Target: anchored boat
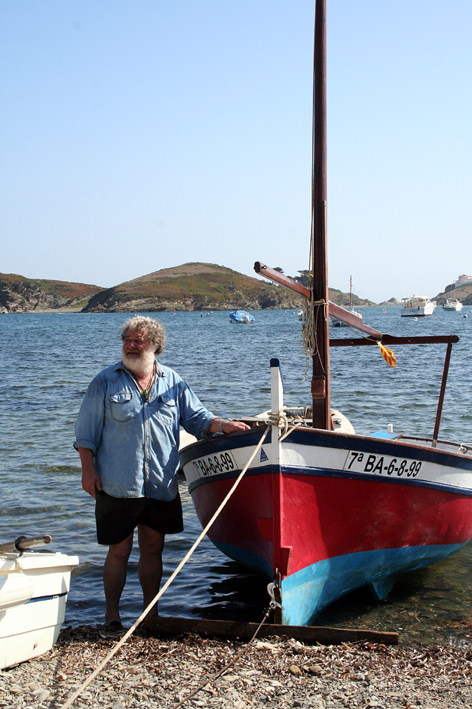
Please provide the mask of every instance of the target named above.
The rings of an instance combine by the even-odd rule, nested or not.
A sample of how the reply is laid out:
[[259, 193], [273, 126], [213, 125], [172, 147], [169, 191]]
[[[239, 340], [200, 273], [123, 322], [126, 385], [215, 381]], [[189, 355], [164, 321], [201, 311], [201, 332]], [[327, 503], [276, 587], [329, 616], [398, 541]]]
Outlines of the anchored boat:
[[[307, 302], [303, 339], [313, 358], [312, 407], [285, 411], [279, 360], [271, 360], [271, 411], [265, 415], [243, 418], [251, 429], [197, 442], [181, 451], [181, 461], [199, 519], [204, 527], [231, 491], [229, 498], [207, 535], [222, 552], [270, 578], [279, 604], [275, 621], [289, 625], [308, 625], [324, 607], [348, 592], [368, 584], [377, 598], [386, 598], [398, 574], [435, 563], [458, 550], [472, 538], [472, 445], [439, 440], [439, 429], [452, 347], [458, 336], [395, 337], [379, 333], [347, 310], [328, 302], [326, 222], [326, 0], [317, 0], [315, 22], [313, 187], [312, 191], [311, 282], [309, 289], [257, 261], [255, 271], [301, 294]], [[351, 425], [330, 407], [330, 346], [347, 347], [364, 346], [379, 347], [388, 364], [396, 365], [391, 346], [412, 344], [446, 345], [446, 355], [434, 429], [430, 439], [381, 429], [368, 436], [356, 434]], [[330, 315], [361, 332], [363, 337], [329, 339]]]
[[463, 303], [454, 298], [446, 299], [446, 303], [443, 304], [443, 310], [448, 311], [455, 311], [459, 312], [461, 311], [463, 307]]
[[255, 323], [255, 317], [243, 310], [231, 311], [229, 317], [231, 323], [242, 324], [251, 324]]
[[[352, 275], [350, 278], [350, 292], [349, 301], [350, 299], [349, 308], [349, 312], [350, 312], [361, 320], [363, 319], [362, 314], [354, 309], [353, 310], [352, 303]], [[339, 320], [332, 316], [331, 319], [334, 327], [348, 327], [345, 323]]]
[[436, 301], [431, 301], [427, 296], [421, 295], [414, 295], [407, 298], [403, 298], [402, 300], [404, 304], [400, 313], [402, 317], [432, 316], [437, 304]]

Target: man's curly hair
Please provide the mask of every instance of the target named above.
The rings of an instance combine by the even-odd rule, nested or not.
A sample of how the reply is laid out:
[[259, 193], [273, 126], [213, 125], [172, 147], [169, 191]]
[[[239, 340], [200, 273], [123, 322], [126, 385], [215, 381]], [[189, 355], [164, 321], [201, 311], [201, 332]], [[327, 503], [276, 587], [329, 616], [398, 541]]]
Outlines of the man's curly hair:
[[155, 348], [155, 352], [156, 356], [160, 355], [164, 349], [166, 341], [166, 331], [164, 325], [160, 322], [149, 317], [136, 315], [135, 316], [126, 321], [122, 326], [121, 339], [124, 341], [126, 337], [128, 330], [134, 330], [143, 332]]

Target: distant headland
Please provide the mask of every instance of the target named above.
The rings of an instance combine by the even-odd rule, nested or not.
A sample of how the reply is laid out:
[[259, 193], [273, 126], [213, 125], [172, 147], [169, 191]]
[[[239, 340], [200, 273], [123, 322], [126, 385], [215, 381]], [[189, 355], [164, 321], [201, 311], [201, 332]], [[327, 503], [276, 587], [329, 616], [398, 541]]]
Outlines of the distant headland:
[[[283, 287], [244, 275], [226, 267], [207, 263], [193, 262], [171, 268], [163, 269], [109, 288], [94, 285], [42, 279], [31, 279], [15, 274], [0, 274], [0, 313], [59, 312], [146, 312], [224, 310], [243, 309], [251, 310], [301, 308], [301, 297]], [[444, 302], [453, 290], [455, 296], [465, 304], [472, 304], [472, 283], [457, 287], [453, 283], [434, 298], [440, 303]], [[330, 288], [329, 295], [331, 301], [344, 306], [349, 306], [349, 294]], [[356, 307], [372, 306], [377, 304], [352, 294], [352, 305]], [[306, 276], [306, 271], [300, 271], [297, 280], [302, 283]], [[393, 298], [380, 305], [398, 305], [398, 301]]]

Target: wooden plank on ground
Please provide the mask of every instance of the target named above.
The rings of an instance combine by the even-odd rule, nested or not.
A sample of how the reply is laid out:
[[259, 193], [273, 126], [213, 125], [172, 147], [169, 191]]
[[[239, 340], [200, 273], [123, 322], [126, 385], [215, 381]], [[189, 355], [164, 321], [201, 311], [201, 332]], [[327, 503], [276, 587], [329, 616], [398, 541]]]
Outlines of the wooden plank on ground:
[[[270, 624], [265, 623], [261, 628], [258, 634], [258, 638], [272, 636], [277, 636], [293, 638], [307, 643], [336, 644], [365, 641], [390, 645], [398, 645], [398, 633], [369, 630], [336, 628], [315, 626], [289, 626]], [[251, 640], [259, 624], [247, 622], [198, 619], [160, 616], [156, 624], [147, 625], [147, 629], [151, 632], [170, 634], [194, 633], [204, 636], [231, 639]]]

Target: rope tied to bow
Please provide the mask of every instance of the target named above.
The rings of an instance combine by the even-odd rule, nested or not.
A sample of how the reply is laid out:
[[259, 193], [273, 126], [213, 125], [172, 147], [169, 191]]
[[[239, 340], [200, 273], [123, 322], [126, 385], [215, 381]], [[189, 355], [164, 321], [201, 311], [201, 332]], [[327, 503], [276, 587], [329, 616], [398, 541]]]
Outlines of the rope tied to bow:
[[283, 430], [278, 439], [281, 442], [294, 430], [305, 423], [304, 419], [300, 418], [293, 418], [290, 423], [285, 411], [286, 407], [284, 406], [277, 412], [270, 412], [267, 417], [268, 421], [271, 425]]

